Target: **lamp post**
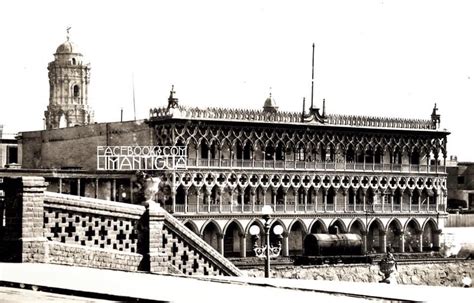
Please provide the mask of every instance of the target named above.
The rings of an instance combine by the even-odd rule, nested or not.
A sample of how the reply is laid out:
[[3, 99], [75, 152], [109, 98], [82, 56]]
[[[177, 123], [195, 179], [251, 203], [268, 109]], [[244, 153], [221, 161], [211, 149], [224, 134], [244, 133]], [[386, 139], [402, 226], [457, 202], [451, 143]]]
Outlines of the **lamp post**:
[[[260, 229], [257, 225], [253, 225], [250, 229], [250, 233], [254, 241], [254, 251], [257, 257], [265, 259], [265, 278], [270, 278], [270, 259], [278, 257], [280, 253], [281, 249], [281, 242], [275, 247], [271, 246], [270, 241], [270, 221], [273, 210], [270, 205], [265, 205], [262, 209], [263, 218], [265, 222], [264, 224], [265, 240], [265, 244], [259, 247], [256, 243], [259, 237]], [[284, 228], [280, 225], [276, 225], [273, 230], [275, 235], [281, 236]]]

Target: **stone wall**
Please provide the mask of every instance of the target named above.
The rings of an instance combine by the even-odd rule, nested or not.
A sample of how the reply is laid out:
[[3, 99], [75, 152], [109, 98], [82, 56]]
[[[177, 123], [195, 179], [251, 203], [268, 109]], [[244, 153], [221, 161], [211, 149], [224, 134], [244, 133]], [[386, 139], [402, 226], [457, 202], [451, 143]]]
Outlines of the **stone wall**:
[[24, 132], [21, 135], [22, 153], [22, 168], [48, 168], [79, 167], [86, 170], [96, 170], [97, 166], [97, 156], [95, 158], [97, 146], [144, 145], [151, 145], [151, 129], [143, 120], [135, 121], [120, 122], [93, 124], [85, 126], [72, 127], [40, 131]]
[[[380, 272], [378, 265], [357, 264], [359, 265], [343, 265], [301, 266], [275, 266], [271, 268], [273, 277], [297, 279], [337, 281], [362, 282], [378, 282], [382, 280], [383, 276]], [[472, 277], [474, 277], [474, 261], [449, 261], [444, 263], [402, 264], [398, 264], [397, 281], [400, 284], [426, 285], [439, 286], [462, 286], [461, 281], [463, 271], [467, 272]], [[256, 276], [261, 277], [265, 274], [262, 269], [243, 270], [249, 276]]]

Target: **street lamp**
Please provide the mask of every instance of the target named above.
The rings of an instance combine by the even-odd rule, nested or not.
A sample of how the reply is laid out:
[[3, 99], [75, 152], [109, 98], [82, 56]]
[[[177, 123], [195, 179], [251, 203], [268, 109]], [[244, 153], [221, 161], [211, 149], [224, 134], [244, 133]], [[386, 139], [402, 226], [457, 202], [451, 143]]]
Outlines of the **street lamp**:
[[[262, 217], [265, 221], [264, 227], [265, 235], [265, 245], [258, 247], [257, 242], [260, 232], [260, 228], [256, 225], [251, 226], [250, 230], [254, 243], [254, 251], [257, 257], [265, 259], [265, 278], [269, 278], [270, 274], [270, 259], [278, 257], [281, 251], [281, 242], [278, 243], [278, 246], [274, 247], [270, 245], [270, 221], [273, 210], [271, 206], [265, 205], [262, 209]], [[280, 225], [276, 225], [273, 229], [274, 234], [280, 237], [283, 232], [283, 227]]]

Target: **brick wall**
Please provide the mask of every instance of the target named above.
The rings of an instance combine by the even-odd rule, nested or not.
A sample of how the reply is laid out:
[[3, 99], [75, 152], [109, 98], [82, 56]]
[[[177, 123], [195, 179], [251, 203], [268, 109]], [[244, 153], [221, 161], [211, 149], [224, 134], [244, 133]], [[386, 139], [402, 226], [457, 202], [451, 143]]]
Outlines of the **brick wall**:
[[[22, 155], [22, 168], [50, 168], [73, 167], [80, 167], [87, 170], [95, 170], [97, 167], [95, 154], [97, 146], [132, 145], [151, 145], [151, 128], [142, 120], [134, 121], [94, 124], [84, 126], [72, 127], [49, 130], [26, 132], [21, 133]], [[72, 149], [71, 142], [74, 142]]]
[[45, 192], [46, 183], [43, 178], [32, 177], [5, 178], [5, 184], [9, 189], [6, 193], [6, 226], [4, 235], [0, 240], [0, 259], [5, 261], [24, 262], [40, 262], [132, 271], [146, 271], [166, 273], [177, 273], [189, 275], [241, 275], [240, 271], [231, 263], [180, 222], [155, 203], [150, 203], [148, 207], [55, 193]]

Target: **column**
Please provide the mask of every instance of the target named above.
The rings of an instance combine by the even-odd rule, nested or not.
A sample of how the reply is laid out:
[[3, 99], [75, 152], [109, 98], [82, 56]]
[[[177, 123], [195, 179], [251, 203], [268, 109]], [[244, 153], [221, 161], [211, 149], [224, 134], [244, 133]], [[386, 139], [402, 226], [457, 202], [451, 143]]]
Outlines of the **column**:
[[176, 211], [176, 193], [177, 191], [173, 184], [173, 186], [171, 191], [172, 207], [172, 212], [175, 213]]
[[288, 191], [284, 190], [284, 210], [285, 214], [287, 210], [287, 192]]
[[433, 243], [433, 248], [435, 251], [439, 251], [440, 247], [440, 234], [443, 232], [441, 231], [443, 230], [439, 229], [435, 231], [434, 230]]
[[314, 211], [317, 212], [318, 197], [317, 193], [318, 195], [319, 187], [318, 189], [314, 189], [313, 193], [314, 193], [315, 198], [314, 199]]
[[59, 178], [59, 193], [62, 193], [62, 178]]
[[77, 196], [82, 196], [80, 195], [81, 191], [81, 185], [80, 178], [78, 178], [77, 181]]
[[387, 244], [386, 231], [380, 231], [379, 234], [379, 238], [381, 235], [380, 241], [381, 251], [382, 253], [386, 253], [387, 251]]
[[188, 190], [189, 190], [188, 188], [184, 188], [184, 213], [187, 213], [188, 211]]
[[361, 231], [362, 245], [362, 253], [365, 254], [367, 253], [367, 231]]
[[402, 189], [399, 190], [400, 196], [400, 212], [403, 212], [403, 204], [404, 190]]
[[423, 233], [420, 229], [420, 231], [417, 231], [417, 233], [419, 244], [417, 248], [419, 253], [420, 252], [424, 251], [423, 250]]
[[353, 208], [354, 212], [358, 211], [357, 210], [357, 189], [354, 188], [350, 189], [354, 191], [354, 195]]
[[222, 191], [220, 187], [218, 187], [216, 191], [217, 197], [219, 201], [219, 213], [223, 212], [222, 211]]
[[255, 205], [256, 193], [252, 187], [250, 192], [252, 197], [252, 213], [256, 212], [255, 211]]
[[[362, 190], [363, 200], [363, 210], [364, 212], [368, 211], [366, 209], [366, 189], [364, 189]], [[364, 158], [365, 160], [365, 157]]]
[[110, 200], [115, 201], [116, 201], [116, 179], [114, 178], [112, 182], [112, 199]]
[[298, 192], [294, 187], [293, 192], [294, 206], [294, 210], [295, 214], [297, 212], [298, 198]]
[[400, 252], [403, 253], [405, 252], [405, 241], [404, 232], [402, 231], [400, 231]]
[[234, 201], [233, 196], [234, 190], [233, 188], [229, 188], [230, 192], [229, 191], [230, 195], [230, 211], [232, 214], [233, 210], [233, 203]]
[[207, 191], [209, 190], [207, 188], [206, 186], [205, 195], [205, 196], [207, 204], [207, 212], [210, 213], [210, 203], [211, 205], [210, 197], [211, 193]]
[[240, 257], [245, 258], [246, 256], [246, 246], [247, 242], [246, 241], [246, 237], [245, 233], [239, 233], [240, 239]]
[[385, 195], [383, 191], [382, 191], [380, 196], [381, 198], [382, 209], [381, 210], [383, 214], [385, 211]]
[[344, 212], [347, 212], [347, 189], [343, 188], [342, 192], [343, 196], [344, 210]]
[[418, 193], [418, 212], [421, 212], [421, 194], [422, 194], [421, 190], [417, 189]]
[[200, 196], [200, 188], [196, 188], [196, 213], [199, 213], [200, 209], [199, 210], [200, 206], [200, 202], [199, 204]]
[[303, 196], [304, 200], [304, 212], [308, 211], [307, 210], [307, 203], [308, 205], [307, 197], [308, 189], [306, 188], [304, 188], [304, 193], [303, 191], [304, 198]]
[[277, 211], [276, 206], [277, 188], [276, 190], [276, 188], [272, 188], [272, 198], [273, 208], [275, 212]]
[[395, 211], [394, 210], [394, 193], [396, 193], [392, 190], [391, 189], [390, 196], [391, 212]]
[[[133, 182], [131, 178], [130, 181], [130, 203], [133, 204], [134, 202], [133, 186]], [[98, 188], [98, 179], [96, 179], [96, 194], [97, 196]]]
[[282, 235], [282, 250], [281, 252], [282, 256], [287, 257], [289, 256], [289, 249], [288, 236], [289, 236], [287, 232], [284, 232]]
[[327, 212], [327, 196], [328, 190], [325, 188], [323, 188], [323, 198], [324, 212]]
[[243, 214], [244, 210], [244, 206], [245, 202], [244, 199], [245, 193], [245, 189], [241, 188], [239, 192], [240, 198], [241, 196], [240, 202], [241, 200], [241, 211]]
[[412, 207], [412, 203], [413, 191], [411, 190], [409, 190], [409, 212], [411, 212]]
[[[98, 198], [99, 188], [99, 179], [97, 178], [95, 178], [95, 198]], [[133, 194], [132, 196], [131, 194], [131, 200], [132, 198]], [[133, 199], [132, 202], [133, 204]], [[131, 186], [130, 188], [132, 188]]]
[[224, 234], [220, 233], [217, 234], [218, 244], [218, 250], [220, 254], [224, 255]]

